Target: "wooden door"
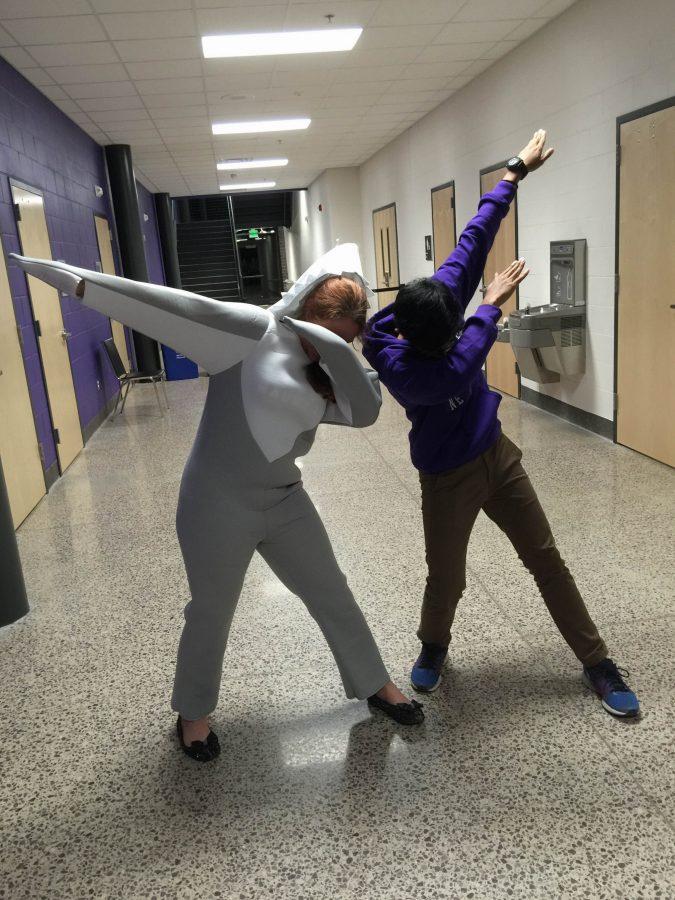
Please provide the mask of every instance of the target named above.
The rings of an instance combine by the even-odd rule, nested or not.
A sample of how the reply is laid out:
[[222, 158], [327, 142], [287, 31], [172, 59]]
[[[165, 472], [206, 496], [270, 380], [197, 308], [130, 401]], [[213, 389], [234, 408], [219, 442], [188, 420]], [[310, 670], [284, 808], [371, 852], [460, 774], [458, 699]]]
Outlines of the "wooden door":
[[434, 259], [434, 269], [437, 270], [453, 251], [456, 245], [455, 191], [454, 181], [431, 189], [432, 224]]
[[[517, 257], [516, 207], [517, 199], [514, 198], [508, 213], [502, 222], [487, 260], [483, 276], [484, 287], [491, 282], [496, 271], [501, 271]], [[519, 398], [519, 378], [517, 374], [514, 353], [509, 343], [495, 343], [487, 358], [486, 365], [486, 376], [489, 385], [502, 393]], [[504, 167], [498, 168], [481, 174], [480, 183], [481, 195], [494, 188], [506, 172]], [[518, 305], [518, 292], [501, 308], [505, 319]]]
[[[112, 238], [107, 218], [95, 214], [94, 218], [102, 272], [107, 274], [116, 275], [112, 246]], [[114, 319], [110, 319], [111, 330], [115, 345], [127, 371], [131, 369], [127, 346], [124, 326]]]
[[379, 308], [385, 307], [395, 299], [399, 286], [398, 244], [397, 231], [396, 208], [394, 203], [373, 212], [373, 226], [376, 264], [377, 289], [392, 287], [392, 291], [383, 291], [378, 294]]
[[617, 358], [617, 441], [664, 463], [675, 466], [675, 300], [673, 294], [675, 273], [675, 105], [620, 124], [619, 200]]
[[46, 493], [45, 480], [18, 332], [4, 259], [0, 260], [0, 452], [9, 498], [10, 507], [15, 528], [21, 523]]
[[[83, 447], [83, 442], [67, 345], [69, 334], [65, 332], [58, 290], [29, 275], [27, 279], [38, 338], [38, 342], [53, 425], [56, 435], [59, 466], [61, 473], [67, 468]], [[42, 196], [34, 190], [12, 185], [12, 194], [17, 214], [19, 234], [24, 255], [37, 258], [52, 259]]]

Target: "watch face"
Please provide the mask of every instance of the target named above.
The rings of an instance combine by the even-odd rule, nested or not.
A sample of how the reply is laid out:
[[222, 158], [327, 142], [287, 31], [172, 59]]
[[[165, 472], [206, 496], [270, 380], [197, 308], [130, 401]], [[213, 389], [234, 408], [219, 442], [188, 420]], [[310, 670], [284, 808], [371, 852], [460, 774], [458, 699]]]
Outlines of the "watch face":
[[507, 163], [507, 168], [515, 167], [519, 167], [521, 163], [521, 162], [520, 158], [516, 157], [512, 157], [514, 158], [509, 159]]

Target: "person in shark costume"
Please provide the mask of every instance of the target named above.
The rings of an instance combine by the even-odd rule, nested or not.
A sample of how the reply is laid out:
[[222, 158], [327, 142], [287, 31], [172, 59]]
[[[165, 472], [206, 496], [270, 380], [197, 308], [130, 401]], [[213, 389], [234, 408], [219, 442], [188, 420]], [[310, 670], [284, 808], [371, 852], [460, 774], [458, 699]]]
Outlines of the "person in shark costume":
[[[182, 477], [177, 514], [177, 530], [191, 592], [179, 647], [172, 703], [181, 745], [187, 754], [201, 761], [214, 759], [220, 748], [207, 719], [216, 706], [228, 633], [249, 563], [256, 549], [288, 589], [298, 595], [320, 627], [337, 663], [347, 697], [363, 699], [403, 724], [418, 724], [424, 718], [420, 704], [408, 701], [391, 681], [370, 631], [336, 561], [322, 521], [304, 489], [295, 460], [309, 452], [320, 422], [362, 427], [372, 424], [378, 416], [381, 399], [376, 375], [365, 370], [347, 341], [359, 334], [363, 325], [346, 316], [324, 317], [312, 298], [323, 287], [347, 278], [362, 295], [364, 311], [371, 293], [363, 277], [357, 245], [343, 244], [332, 249], [309, 268], [278, 303], [266, 310], [246, 303], [217, 301], [181, 290], [132, 281], [52, 261], [12, 256], [28, 274], [80, 299], [83, 304], [152, 337], [193, 359], [210, 374], [207, 398], [195, 440]], [[308, 368], [313, 360], [328, 385], [327, 400], [309, 383]]]

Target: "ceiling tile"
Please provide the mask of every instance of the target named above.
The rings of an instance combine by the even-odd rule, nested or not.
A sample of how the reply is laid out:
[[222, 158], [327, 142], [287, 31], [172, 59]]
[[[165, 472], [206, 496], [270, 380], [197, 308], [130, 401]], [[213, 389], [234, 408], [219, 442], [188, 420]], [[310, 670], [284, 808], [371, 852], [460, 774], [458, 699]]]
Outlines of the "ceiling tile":
[[79, 112], [80, 108], [76, 102], [68, 98], [60, 100], [57, 99], [52, 101], [63, 111], [67, 113]]
[[538, 11], [537, 16], [549, 18], [553, 18], [557, 16], [576, 2], [576, 0], [548, 0]]
[[39, 66], [37, 62], [30, 54], [27, 50], [19, 46], [14, 47], [8, 47], [4, 48], [0, 51], [0, 55], [13, 66], [19, 69], [32, 68]]
[[191, 0], [89, 0], [93, 9], [99, 13], [122, 13], [129, 12], [150, 11], [169, 12], [174, 10], [189, 9], [192, 7]]
[[434, 39], [434, 43], [441, 44], [464, 43], [495, 41], [505, 38], [516, 26], [519, 22], [512, 20], [502, 21], [478, 22], [453, 22], [445, 26]]
[[86, 111], [110, 110], [113, 109], [121, 110], [126, 109], [140, 109], [144, 108], [141, 98], [136, 95], [128, 96], [99, 97], [95, 98], [80, 98], [78, 101], [80, 108]]
[[229, 7], [214, 9], [197, 10], [196, 15], [198, 31], [199, 35], [216, 34], [224, 34], [233, 32], [282, 30], [286, 14], [286, 9], [284, 5], [270, 6], [247, 5], [240, 7]]
[[26, 78], [33, 84], [37, 86], [47, 85], [55, 83], [53, 78], [44, 70], [40, 68], [31, 68], [22, 70], [22, 75]]
[[425, 47], [416, 60], [427, 63], [462, 60], [468, 62], [478, 58], [482, 58], [494, 45], [493, 41], [484, 42], [457, 44], [436, 44]]
[[390, 27], [367, 28], [357, 46], [360, 51], [393, 47], [424, 46], [431, 42], [441, 29], [442, 25], [414, 25]]
[[126, 78], [125, 68], [120, 64], [108, 64], [106, 65], [93, 65], [69, 66], [48, 68], [47, 70], [57, 83], [63, 84], [111, 81], [120, 81]]
[[[19, 43], [24, 45], [70, 43], [81, 41], [105, 41], [107, 37], [96, 16], [90, 15], [81, 16], [59, 16], [5, 20], [3, 25]], [[3, 5], [0, 9], [0, 15], [5, 19]], [[43, 12], [46, 4], [43, 3]]]
[[369, 24], [378, 7], [378, 0], [344, 0], [344, 2], [334, 2], [334, 0], [320, 0], [320, 2], [291, 2], [286, 18], [286, 28], [318, 28], [328, 25], [326, 16], [333, 15], [332, 27], [365, 26]]
[[481, 73], [491, 66], [495, 61], [491, 59], [481, 59], [469, 64], [462, 74], [474, 77]]
[[185, 107], [198, 106], [206, 109], [205, 101], [205, 97], [203, 93], [192, 93], [188, 94], [176, 93], [167, 94], [144, 95], [143, 99], [146, 106], [150, 109]]
[[6, 47], [11, 46], [16, 44], [16, 42], [6, 30], [0, 27], [0, 47]]
[[115, 46], [121, 59], [126, 62], [143, 62], [155, 60], [166, 60], [197, 59], [201, 58], [201, 45], [197, 38], [179, 38], [152, 39], [142, 40], [124, 40], [115, 42]]
[[102, 15], [100, 19], [110, 39], [114, 40], [135, 39], [154, 39], [187, 36], [194, 36], [197, 32], [192, 11], [172, 11], [168, 16], [167, 11], [157, 12], [127, 12], [111, 15]]
[[41, 91], [45, 96], [54, 101], [59, 100], [67, 100], [71, 99], [60, 86], [51, 84], [53, 85], [45, 85], [41, 87]]
[[361, 82], [361, 80], [370, 81], [382, 81], [387, 82], [395, 79], [403, 73], [406, 64], [398, 64], [400, 65], [368, 66], [356, 68], [342, 68], [336, 72], [335, 83], [350, 83]]
[[122, 81], [104, 82], [88, 84], [72, 84], [66, 86], [67, 93], [75, 99], [86, 98], [136, 96], [137, 91], [132, 81]]
[[196, 93], [203, 91], [204, 85], [202, 77], [187, 77], [185, 78], [172, 78], [141, 80], [135, 81], [138, 92], [143, 95], [149, 95], [175, 93], [175, 94]]
[[31, 46], [27, 48], [36, 61], [42, 66], [61, 66], [111, 63], [118, 62], [118, 57], [112, 44], [102, 41], [91, 43], [57, 44], [52, 46], [44, 45]]
[[[9, 19], [44, 16], [45, 8], [45, 0], [2, 0], [2, 19]], [[49, 0], [49, 11], [56, 15], [66, 16], [92, 12], [87, 0]]]
[[270, 86], [273, 76], [272, 71], [266, 72], [246, 73], [236, 77], [230, 77], [222, 75], [218, 76], [205, 76], [204, 83], [207, 91], [216, 91], [221, 94], [239, 92], [243, 88], [250, 90], [264, 89]]
[[378, 49], [362, 51], [355, 50], [344, 56], [343, 68], [355, 68], [376, 66], [381, 65], [386, 66], [412, 62], [420, 51], [420, 47], [396, 47], [388, 49]]
[[464, 4], [466, 0], [415, 0], [415, 2], [401, 2], [401, 0], [383, 0], [370, 21], [371, 26], [431, 24], [436, 23], [447, 23]]
[[545, 5], [546, 0], [509, 0], [505, 2], [501, 0], [468, 0], [461, 9], [454, 17], [454, 21], [477, 22], [511, 19], [524, 19], [538, 14], [538, 10]]
[[419, 78], [430, 79], [437, 79], [440, 87], [443, 83], [467, 69], [467, 61], [450, 61], [435, 63], [416, 62], [407, 67], [402, 77], [402, 81], [408, 78], [415, 79]]
[[507, 35], [509, 40], [515, 40], [521, 42], [528, 38], [545, 25], [548, 20], [541, 18], [533, 18], [519, 24], [511, 31]]
[[110, 109], [106, 110], [101, 109], [89, 112], [93, 120], [99, 123], [115, 123], [124, 122], [128, 123], [136, 121], [149, 122], [149, 115], [147, 110], [143, 109], [120, 110], [116, 109]]
[[507, 41], [499, 41], [487, 52], [483, 54], [481, 58], [495, 60], [505, 55], [517, 46], [519, 45], [520, 41], [514, 40], [509, 40]]
[[148, 62], [130, 62], [125, 65], [131, 79], [147, 79], [181, 77], [193, 77], [202, 75], [202, 62], [198, 59], [192, 60], [156, 60]]

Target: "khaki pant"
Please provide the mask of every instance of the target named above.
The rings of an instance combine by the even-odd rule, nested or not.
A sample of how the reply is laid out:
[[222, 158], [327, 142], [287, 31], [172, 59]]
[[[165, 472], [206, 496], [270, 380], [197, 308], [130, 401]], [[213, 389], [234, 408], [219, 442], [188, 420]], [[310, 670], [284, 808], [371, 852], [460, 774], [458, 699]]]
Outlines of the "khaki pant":
[[589, 614], [573, 579], [558, 551], [548, 522], [531, 483], [521, 464], [522, 452], [506, 436], [501, 435], [494, 445], [478, 458], [460, 467], [438, 475], [420, 475], [428, 573], [418, 636], [422, 641], [445, 646], [449, 643], [456, 609], [465, 587], [466, 555], [471, 531], [481, 508], [509, 538], [522, 562], [532, 574], [551, 616], [563, 637], [583, 665], [595, 665], [607, 656], [607, 650]]

